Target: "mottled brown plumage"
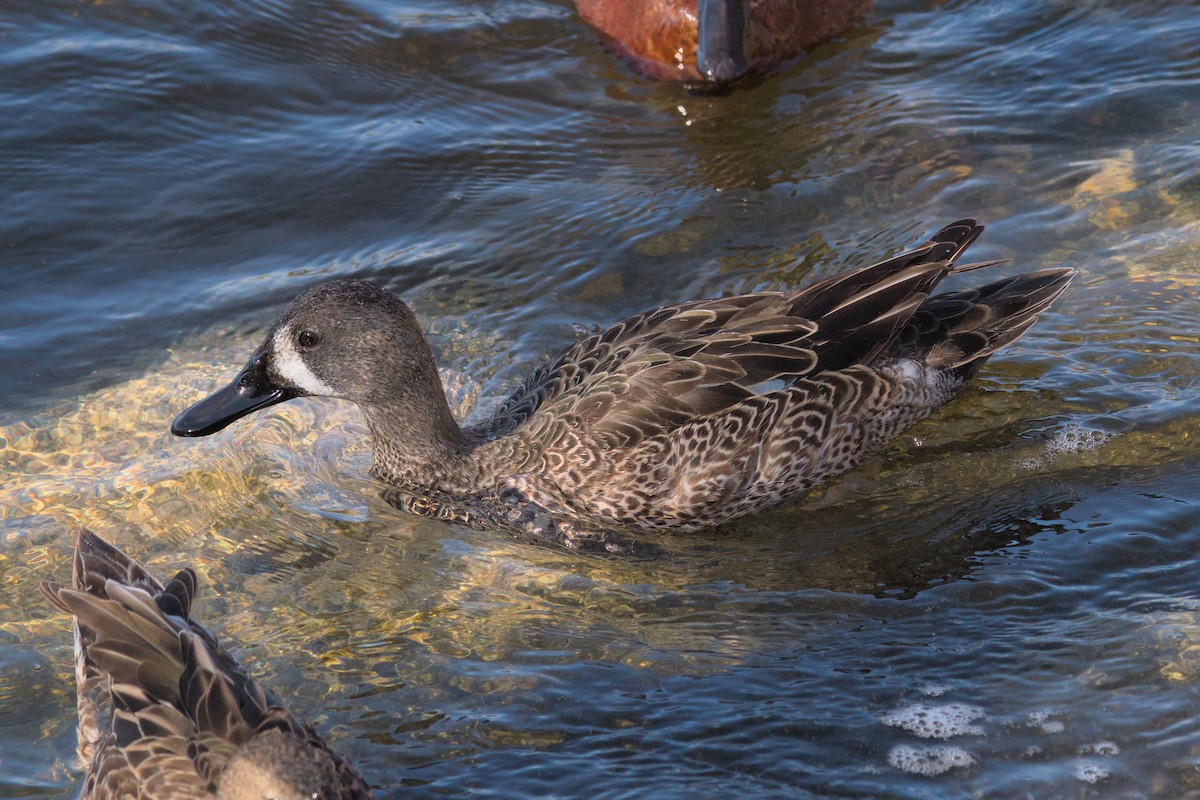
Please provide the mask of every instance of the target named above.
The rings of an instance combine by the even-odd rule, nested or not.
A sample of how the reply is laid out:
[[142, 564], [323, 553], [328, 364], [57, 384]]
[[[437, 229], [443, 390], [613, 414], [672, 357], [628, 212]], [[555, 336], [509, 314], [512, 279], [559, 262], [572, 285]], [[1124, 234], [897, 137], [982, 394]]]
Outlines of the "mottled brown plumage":
[[201, 625], [189, 617], [197, 587], [195, 572], [185, 568], [164, 586], [140, 565], [92, 533], [82, 531], [76, 546], [72, 589], [44, 581], [42, 591], [54, 605], [75, 616], [79, 756], [88, 773], [80, 796], [88, 800], [193, 800], [210, 797], [222, 800], [295, 800], [318, 797], [328, 800], [367, 800], [373, 794], [352, 766], [329, 748], [304, 720], [286, 708], [270, 690], [253, 680]]
[[430, 348], [409, 308], [384, 289], [360, 281], [338, 280], [316, 286], [295, 300], [235, 382], [181, 414], [172, 429], [183, 436], [209, 434], [252, 410], [299, 395], [318, 394], [348, 398], [363, 408], [374, 442], [374, 474], [394, 487], [398, 504], [419, 512], [475, 521], [506, 518], [544, 529], [546, 519], [569, 522], [573, 531], [642, 528], [685, 531], [721, 523], [784, 501], [856, 465], [891, 438], [950, 400], [993, 351], [1019, 337], [1064, 290], [1074, 273], [1067, 269], [1042, 270], [968, 290], [929, 295], [947, 274], [996, 264], [954, 265], [983, 229], [970, 219], [948, 225], [921, 247], [860, 270], [828, 278], [794, 291], [745, 295], [666, 306], [626, 320], [573, 345], [530, 375], [483, 425], [461, 429], [448, 410]]

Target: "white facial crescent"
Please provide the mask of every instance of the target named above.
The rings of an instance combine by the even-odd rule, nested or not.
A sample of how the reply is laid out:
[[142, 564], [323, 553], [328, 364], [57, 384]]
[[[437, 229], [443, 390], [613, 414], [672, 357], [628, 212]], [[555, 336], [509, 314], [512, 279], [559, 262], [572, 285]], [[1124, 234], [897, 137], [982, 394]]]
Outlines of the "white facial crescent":
[[312, 395], [329, 396], [337, 396], [335, 390], [324, 382], [314, 374], [295, 347], [290, 326], [278, 330], [272, 339], [273, 365], [276, 372], [293, 385]]

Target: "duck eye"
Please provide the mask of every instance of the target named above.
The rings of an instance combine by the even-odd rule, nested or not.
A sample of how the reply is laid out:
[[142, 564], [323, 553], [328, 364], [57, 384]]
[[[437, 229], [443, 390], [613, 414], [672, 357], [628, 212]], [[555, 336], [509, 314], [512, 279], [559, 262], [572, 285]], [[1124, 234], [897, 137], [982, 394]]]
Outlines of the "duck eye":
[[298, 343], [303, 347], [308, 348], [314, 347], [319, 343], [320, 339], [319, 335], [309, 330], [305, 330], [300, 332], [297, 338]]

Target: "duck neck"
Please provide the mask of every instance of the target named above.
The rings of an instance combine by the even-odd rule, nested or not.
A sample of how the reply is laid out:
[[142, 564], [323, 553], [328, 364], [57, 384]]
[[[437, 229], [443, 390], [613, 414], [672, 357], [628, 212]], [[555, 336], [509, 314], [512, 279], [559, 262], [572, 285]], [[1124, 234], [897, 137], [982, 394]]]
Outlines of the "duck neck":
[[411, 394], [402, 401], [361, 406], [373, 440], [373, 475], [393, 485], [413, 487], [438, 487], [442, 491], [471, 491], [476, 483], [477, 471], [472, 455], [472, 446], [450, 411], [439, 380], [430, 386], [428, 391], [418, 396]]

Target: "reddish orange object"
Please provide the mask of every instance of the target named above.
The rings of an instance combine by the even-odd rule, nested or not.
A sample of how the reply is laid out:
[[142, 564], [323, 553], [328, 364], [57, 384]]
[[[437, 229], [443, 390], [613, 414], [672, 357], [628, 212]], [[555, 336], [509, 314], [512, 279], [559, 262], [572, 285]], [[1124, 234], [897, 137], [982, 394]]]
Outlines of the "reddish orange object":
[[[697, 69], [699, 3], [708, 0], [575, 0], [580, 16], [604, 35], [620, 54], [628, 58], [640, 73], [657, 80], [704, 82], [710, 79]], [[747, 17], [746, 58], [750, 71], [762, 72], [795, 57], [807, 48], [842, 34], [865, 16], [872, 0], [744, 0], [749, 5]]]

